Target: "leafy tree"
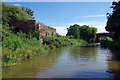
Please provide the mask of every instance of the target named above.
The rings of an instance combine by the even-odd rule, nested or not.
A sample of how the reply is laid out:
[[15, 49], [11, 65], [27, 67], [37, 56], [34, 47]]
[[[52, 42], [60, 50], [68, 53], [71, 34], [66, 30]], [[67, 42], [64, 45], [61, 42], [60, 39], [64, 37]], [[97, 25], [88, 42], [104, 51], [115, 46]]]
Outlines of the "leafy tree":
[[80, 26], [79, 31], [80, 29], [80, 35], [81, 37], [79, 38], [86, 40], [88, 42], [94, 42], [96, 38], [96, 34], [97, 30], [96, 28], [87, 26], [88, 25], [82, 25], [84, 26]]
[[33, 15], [34, 11], [33, 12], [30, 8], [26, 7], [28, 8], [22, 7], [22, 10], [27, 13], [28, 13], [32, 20], [33, 19], [36, 17], [33, 17], [34, 13]]
[[87, 41], [88, 42], [94, 42], [96, 38], [96, 35], [97, 29], [93, 27], [90, 27], [86, 25], [80, 26], [76, 24], [73, 24], [75, 25], [71, 26], [67, 29], [68, 31], [69, 32], [65, 35], [69, 36], [73, 36], [74, 38], [83, 39]]
[[114, 37], [115, 41], [116, 40], [119, 38], [120, 34], [120, 1], [118, 2], [113, 2], [111, 8], [113, 9], [113, 13], [106, 13], [108, 14], [107, 19], [108, 17], [107, 26], [105, 27], [107, 31], [112, 32], [113, 32], [115, 36]]
[[74, 35], [75, 38], [80, 38], [80, 37], [79, 25], [78, 24], [74, 24], [74, 25], [69, 27], [68, 29], [67, 27], [68, 33], [66, 34], [67, 36]]
[[19, 6], [9, 5], [5, 3], [2, 3], [2, 18], [3, 24], [8, 24], [10, 21], [15, 20], [25, 20], [23, 21], [27, 20], [31, 20], [31, 18], [28, 13], [24, 12]]

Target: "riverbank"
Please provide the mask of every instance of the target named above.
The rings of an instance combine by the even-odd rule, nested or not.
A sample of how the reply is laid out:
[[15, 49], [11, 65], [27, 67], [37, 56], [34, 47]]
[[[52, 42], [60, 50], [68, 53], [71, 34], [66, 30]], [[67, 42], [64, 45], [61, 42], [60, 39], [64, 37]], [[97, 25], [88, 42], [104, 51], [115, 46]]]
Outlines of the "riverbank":
[[[50, 49], [52, 49], [62, 47], [69, 45], [79, 45], [86, 44], [87, 42], [83, 40], [73, 39], [68, 38], [64, 36], [59, 35], [53, 36], [48, 36], [44, 37], [43, 44], [41, 44], [41, 42], [34, 37], [28, 37], [28, 35], [24, 33], [20, 32], [14, 33], [8, 25], [3, 25], [2, 28], [2, 66], [5, 67], [13, 65], [16, 65], [18, 61], [25, 60], [26, 60], [35, 56], [43, 56], [47, 54]], [[31, 36], [30, 34], [29, 36]]]
[[113, 51], [117, 51], [116, 50], [118, 51], [120, 47], [120, 41], [118, 40], [113, 40], [112, 38], [106, 37], [105, 39], [100, 42], [101, 46], [101, 47], [108, 48]]
[[100, 46], [100, 43], [93, 43], [91, 44], [86, 44], [79, 47], [96, 47]]

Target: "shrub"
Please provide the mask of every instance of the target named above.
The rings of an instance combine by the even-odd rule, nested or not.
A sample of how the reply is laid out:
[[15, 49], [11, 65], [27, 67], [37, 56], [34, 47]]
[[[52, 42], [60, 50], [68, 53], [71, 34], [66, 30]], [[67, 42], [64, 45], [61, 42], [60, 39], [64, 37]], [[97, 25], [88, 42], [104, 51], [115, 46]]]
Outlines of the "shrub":
[[43, 43], [48, 45], [52, 45], [58, 48], [59, 47], [61, 47], [69, 45], [77, 45], [75, 44], [79, 45], [83, 43], [88, 43], [86, 41], [79, 39], [71, 39], [64, 36], [57, 35], [55, 36], [47, 36], [43, 38]]
[[8, 25], [7, 26], [3, 25], [2, 28], [3, 33], [2, 31], [3, 36], [1, 37], [3, 37], [2, 44], [2, 55], [3, 65], [11, 63], [14, 63], [19, 60], [29, 59], [29, 58], [34, 56], [37, 55], [44, 55], [46, 54], [49, 47], [47, 46], [44, 48], [43, 48], [41, 43], [35, 38], [28, 38], [26, 37], [27, 35], [23, 33], [20, 32], [16, 34], [13, 34], [13, 33], [10, 29]]
[[49, 50], [50, 49], [48, 45], [45, 45], [44, 49], [47, 50]]
[[28, 13], [24, 11], [18, 6], [13, 5], [9, 5], [5, 3], [2, 3], [2, 18], [3, 24], [8, 24], [10, 21], [15, 20], [22, 20], [26, 21], [27, 20], [31, 20], [31, 18]]
[[112, 38], [108, 37], [106, 37], [106, 38], [100, 41], [102, 47], [108, 47], [112, 46], [112, 42], [113, 42]]

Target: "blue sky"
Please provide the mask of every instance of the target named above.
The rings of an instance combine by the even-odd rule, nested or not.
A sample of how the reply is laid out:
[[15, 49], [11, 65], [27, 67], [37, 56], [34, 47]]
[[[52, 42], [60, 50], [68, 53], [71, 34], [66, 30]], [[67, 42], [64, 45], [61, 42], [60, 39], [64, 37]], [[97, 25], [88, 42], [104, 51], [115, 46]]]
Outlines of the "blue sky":
[[[9, 2], [110, 2], [114, 0], [2, 0], [0, 1]], [[115, 0], [113, 1], [117, 1], [119, 0]]]
[[104, 28], [106, 24], [107, 19], [106, 18], [106, 13], [111, 12], [110, 5], [111, 7], [111, 2], [13, 2], [8, 4], [17, 4], [17, 5], [31, 8], [34, 12], [35, 20], [36, 18], [37, 22], [41, 22], [46, 25], [56, 28], [58, 33], [62, 35], [65, 35], [67, 32], [66, 28], [70, 26], [71, 25], [76, 24], [74, 23], [81, 25], [87, 25], [92, 26], [98, 28], [98, 32], [105, 32], [105, 29]]

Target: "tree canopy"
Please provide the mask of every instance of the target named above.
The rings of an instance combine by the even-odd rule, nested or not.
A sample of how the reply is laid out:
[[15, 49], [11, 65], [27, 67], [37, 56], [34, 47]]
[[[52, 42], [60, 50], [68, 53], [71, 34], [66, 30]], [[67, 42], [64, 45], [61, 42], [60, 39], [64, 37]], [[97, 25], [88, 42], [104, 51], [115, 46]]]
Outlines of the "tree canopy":
[[107, 31], [112, 32], [113, 32], [115, 36], [114, 39], [117, 40], [120, 35], [120, 1], [118, 2], [113, 2], [111, 7], [113, 10], [113, 12], [111, 13], [107, 13], [108, 17], [107, 15], [108, 22], [107, 20], [107, 26], [105, 27]]
[[[21, 7], [13, 5], [9, 5], [5, 3], [2, 3], [2, 20], [3, 24], [8, 24], [10, 21], [15, 20], [25, 20], [23, 21], [27, 20], [31, 20], [32, 18], [30, 17], [34, 15], [32, 15], [33, 11], [32, 13], [27, 13], [32, 11], [29, 10], [31, 9], [29, 9], [25, 11], [23, 11]], [[26, 12], [27, 11], [29, 12]]]
[[81, 27], [77, 24], [73, 24], [75, 25], [69, 27], [68, 29], [67, 27], [68, 33], [66, 35], [68, 36], [72, 35], [76, 38], [80, 38], [80, 34], [79, 27]]
[[34, 11], [33, 12], [30, 8], [26, 7], [28, 8], [22, 7], [22, 10], [27, 13], [28, 13], [32, 20], [33, 19], [36, 17], [33, 17], [34, 13], [33, 15]]
[[86, 25], [81, 26], [77, 24], [73, 24], [75, 25], [69, 27], [68, 29], [67, 27], [68, 33], [67, 32], [66, 36], [73, 36], [75, 38], [83, 39], [87, 41], [88, 42], [94, 42], [96, 38], [96, 35], [97, 29], [93, 27], [90, 27]]

